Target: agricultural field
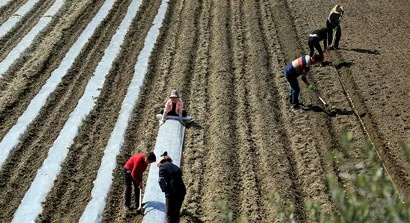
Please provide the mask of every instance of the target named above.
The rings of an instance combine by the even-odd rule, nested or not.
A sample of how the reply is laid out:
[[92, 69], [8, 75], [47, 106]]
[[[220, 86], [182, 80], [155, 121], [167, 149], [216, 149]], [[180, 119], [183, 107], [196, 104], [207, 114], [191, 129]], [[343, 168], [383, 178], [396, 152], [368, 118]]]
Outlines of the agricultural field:
[[[354, 185], [341, 175], [366, 171], [362, 149], [368, 145], [376, 151], [384, 170], [403, 197], [410, 197], [410, 164], [405, 160], [401, 144], [410, 140], [410, 77], [406, 67], [410, 67], [410, 38], [406, 35], [410, 30], [410, 4], [404, 0], [357, 1], [271, 0], [244, 1], [178, 0], [149, 1], [145, 0], [113, 1], [93, 0], [70, 1], [62, 0], [0, 0], [0, 205], [2, 222], [30, 220], [32, 215], [39, 222], [78, 222], [88, 214], [87, 205], [96, 198], [91, 195], [105, 154], [114, 157], [110, 187], [106, 196], [104, 210], [99, 214], [101, 222], [141, 222], [143, 216], [124, 212], [123, 165], [132, 154], [153, 151], [159, 126], [155, 115], [163, 106], [172, 89], [178, 89], [186, 109], [195, 120], [186, 127], [181, 164], [187, 191], [181, 214], [181, 222], [223, 222], [224, 216], [217, 201], [226, 200], [235, 218], [243, 217], [249, 222], [288, 222], [289, 217], [281, 214], [282, 205], [294, 206], [294, 217], [297, 222], [308, 222], [308, 214], [303, 202], [314, 201], [330, 212], [335, 209], [326, 181], [326, 175], [334, 175], [347, 191], [354, 191]], [[293, 109], [288, 101], [289, 85], [283, 73], [287, 63], [308, 52], [307, 35], [313, 30], [324, 27], [329, 12], [335, 4], [342, 4], [346, 12], [342, 19], [342, 36], [339, 50], [328, 51], [328, 66], [314, 66], [309, 74], [318, 94], [305, 88], [301, 81], [301, 109]], [[351, 131], [353, 147], [345, 152], [341, 162], [333, 162], [332, 151], [344, 148], [340, 134], [346, 129]], [[319, 94], [330, 105], [326, 108], [318, 98]]]

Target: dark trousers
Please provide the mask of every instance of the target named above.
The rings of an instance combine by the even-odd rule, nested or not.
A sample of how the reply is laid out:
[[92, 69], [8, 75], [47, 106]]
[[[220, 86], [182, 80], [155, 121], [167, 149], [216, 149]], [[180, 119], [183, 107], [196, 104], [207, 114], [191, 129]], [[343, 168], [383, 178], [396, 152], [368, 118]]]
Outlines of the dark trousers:
[[[339, 46], [339, 42], [341, 38], [341, 29], [340, 25], [335, 26], [328, 21], [326, 23], [328, 34], [328, 41], [329, 47], [333, 43], [333, 47], [338, 48]], [[335, 38], [334, 44], [333, 41], [332, 43], [333, 39], [333, 32], [335, 28], [336, 29]]]
[[131, 173], [128, 173], [128, 170], [124, 168], [125, 184], [125, 201], [124, 205], [128, 207], [130, 207], [131, 203], [131, 201], [132, 185], [134, 188], [135, 202], [137, 209], [139, 206], [139, 202], [140, 190], [138, 186], [132, 178]]
[[[167, 116], [179, 116], [179, 114], [178, 114], [174, 111], [169, 111], [167, 114]], [[182, 112], [182, 117], [186, 117], [187, 115], [187, 113], [184, 109]], [[164, 112], [164, 110], [160, 110], [162, 111], [159, 113], [163, 114]]]
[[308, 40], [308, 44], [310, 51], [309, 55], [311, 58], [314, 54], [314, 50], [315, 48], [318, 52], [320, 57], [320, 60], [323, 60], [324, 56], [323, 58], [323, 53], [320, 43], [320, 41], [318, 41], [318, 38], [312, 37], [311, 36]]
[[185, 195], [168, 195], [166, 198], [166, 206], [165, 208], [167, 223], [179, 223], [180, 215], [180, 211]]
[[299, 100], [298, 98], [300, 91], [300, 89], [297, 78], [297, 75], [293, 73], [288, 73], [290, 74], [285, 74], [286, 78], [289, 83], [291, 88], [290, 91], [290, 103], [293, 104], [299, 104]]

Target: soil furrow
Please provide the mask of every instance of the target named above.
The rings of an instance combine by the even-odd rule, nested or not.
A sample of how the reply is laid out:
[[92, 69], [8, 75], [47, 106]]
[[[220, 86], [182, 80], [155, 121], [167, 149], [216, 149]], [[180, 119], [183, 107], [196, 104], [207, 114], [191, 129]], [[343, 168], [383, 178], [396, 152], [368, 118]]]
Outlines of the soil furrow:
[[214, 2], [213, 9], [211, 12], [211, 33], [212, 41], [210, 47], [210, 71], [208, 84], [209, 102], [210, 100], [208, 120], [210, 124], [206, 140], [211, 149], [206, 155], [205, 168], [213, 171], [207, 172], [204, 178], [204, 195], [202, 198], [203, 207], [208, 211], [204, 215], [204, 221], [215, 222], [220, 222], [227, 218], [221, 210], [217, 208], [217, 204], [222, 200], [227, 201], [234, 216], [239, 214], [239, 209], [236, 205], [238, 202], [238, 195], [243, 186], [238, 182], [239, 166], [233, 140], [235, 138], [234, 125], [236, 117], [231, 114], [235, 107], [235, 102], [232, 101], [234, 88], [233, 83], [234, 79], [231, 65], [232, 61], [231, 54], [227, 53], [231, 51], [229, 42], [231, 31], [228, 31], [230, 26], [229, 10], [229, 4], [222, 2]]
[[0, 25], [2, 24], [18, 10], [21, 6], [25, 4], [27, 0], [11, 0], [13, 1], [9, 1], [6, 5], [3, 5], [0, 9]]
[[[350, 173], [358, 170], [354, 165], [362, 162], [366, 162], [366, 158], [362, 156], [361, 150], [366, 147], [366, 140], [369, 136], [374, 143], [376, 148], [380, 148], [379, 152], [388, 151], [394, 146], [388, 145], [389, 143], [385, 138], [384, 134], [380, 129], [373, 115], [373, 111], [369, 110], [365, 99], [367, 96], [358, 92], [363, 92], [355, 82], [355, 76], [349, 68], [355, 63], [348, 60], [344, 59], [340, 51], [332, 52], [331, 50], [329, 59], [334, 65], [320, 70], [323, 75], [319, 75], [320, 81], [319, 86], [330, 102], [336, 110], [336, 114], [340, 115], [332, 119], [331, 125], [335, 132], [335, 136], [341, 135], [341, 130], [345, 127], [352, 131], [354, 137], [358, 139], [353, 142], [353, 148], [344, 151], [346, 157], [350, 162], [341, 162], [344, 164], [334, 168], [339, 172]], [[392, 157], [386, 154], [387, 161], [381, 161], [387, 166], [392, 165], [392, 170], [399, 180], [402, 177], [409, 179], [409, 175], [403, 171], [407, 168], [401, 164], [407, 163], [405, 162], [402, 155], [397, 155], [397, 150]], [[370, 28], [377, 29], [372, 21], [377, 20], [364, 16], [360, 13], [360, 21], [365, 24], [369, 24]], [[318, 24], [324, 23], [325, 17], [320, 22], [319, 18], [312, 17], [307, 23], [312, 27], [318, 28]], [[370, 14], [372, 5], [367, 2], [362, 2], [363, 6], [357, 6], [357, 8], [362, 8]], [[352, 106], [354, 106], [359, 115], [354, 119], [352, 118], [353, 114]], [[397, 183], [403, 185], [409, 185], [408, 180], [407, 183], [401, 182]], [[350, 184], [339, 178], [342, 184]], [[351, 190], [355, 187], [351, 185], [346, 190]], [[370, 80], [375, 75], [368, 75]], [[292, 4], [297, 5], [297, 3], [289, 0]], [[342, 20], [342, 29], [345, 23]], [[360, 126], [363, 120], [364, 126]], [[303, 26], [298, 29], [303, 30]], [[406, 188], [406, 186], [401, 186], [401, 188]], [[299, 39], [304, 40], [303, 36]], [[323, 12], [324, 15], [329, 12]], [[381, 67], [378, 63], [377, 67]], [[353, 101], [353, 105], [349, 104]], [[304, 33], [300, 30], [299, 33]], [[393, 147], [392, 151], [396, 150]]]
[[[168, 87], [176, 84], [172, 76], [175, 66], [174, 61], [181, 60], [175, 55], [178, 37], [188, 34], [181, 34], [182, 22], [179, 16], [183, 16], [183, 8], [188, 7], [185, 1], [179, 2], [169, 2], [167, 13], [155, 48], [152, 54], [148, 72], [145, 77], [144, 86], [138, 97], [137, 104], [132, 118], [128, 127], [123, 148], [121, 154], [117, 160], [118, 167], [114, 176], [113, 188], [111, 193], [109, 194], [107, 206], [104, 215], [104, 222], [142, 221], [141, 216], [138, 216], [133, 212], [127, 214], [123, 212], [123, 177], [121, 173], [123, 165], [130, 156], [135, 153], [140, 153], [153, 150], [158, 129], [158, 124], [157, 120], [154, 116], [162, 107], [172, 87], [168, 91]], [[181, 22], [169, 23], [172, 20]], [[188, 5], [193, 6], [193, 3]]]
[[[132, 78], [135, 61], [144, 44], [144, 40], [159, 6], [159, 2], [156, 4], [149, 4], [145, 1], [140, 7], [139, 12], [133, 22], [124, 42], [119, 58], [114, 64], [112, 69], [107, 77], [100, 96], [96, 103], [96, 108], [87, 118], [76, 139], [72, 148], [71, 148], [61, 173], [57, 179], [55, 186], [47, 199], [48, 201], [41, 219], [48, 221], [63, 220], [69, 222], [78, 221], [89, 200], [95, 177], [108, 140], [116, 122], [118, 113]], [[118, 12], [117, 16], [123, 17], [126, 14], [129, 2], [122, 2], [120, 7], [116, 10]], [[118, 18], [115, 18], [116, 21], [122, 21]]]
[[[286, 221], [289, 217], [283, 213], [290, 203], [294, 203], [297, 218], [301, 219], [303, 207], [303, 203], [301, 200], [301, 190], [297, 178], [297, 171], [295, 168], [295, 158], [293, 153], [289, 148], [291, 147], [284, 126], [283, 118], [280, 112], [280, 96], [273, 86], [277, 85], [271, 75], [277, 75], [277, 56], [275, 42], [275, 27], [271, 19], [270, 9], [261, 1], [260, 4], [256, 6], [257, 10], [256, 14], [246, 20], [256, 24], [248, 25], [254, 29], [249, 29], [248, 37], [252, 42], [253, 47], [249, 57], [249, 63], [254, 65], [249, 67], [248, 77], [252, 77], [249, 81], [255, 87], [249, 88], [252, 93], [252, 102], [253, 108], [250, 113], [259, 113], [260, 117], [254, 121], [255, 128], [258, 134], [254, 135], [256, 141], [261, 147], [259, 152], [262, 160], [260, 166], [262, 179], [262, 194], [264, 194], [265, 222], [280, 221]], [[260, 36], [254, 35], [261, 32]], [[287, 214], [291, 214], [287, 209]]]
[[[392, 178], [392, 182], [397, 185], [400, 192], [407, 196], [410, 194], [410, 189], [408, 189], [410, 185], [410, 175], [407, 170], [409, 166], [402, 155], [402, 151], [399, 150], [392, 145], [380, 129], [378, 124], [370, 110], [366, 105], [365, 100], [355, 82], [352, 78], [352, 73], [347, 69], [344, 69], [336, 71], [340, 77], [344, 87], [349, 96], [349, 98], [357, 110], [358, 117], [363, 124], [363, 131], [367, 134], [375, 149], [379, 154], [383, 165], [387, 168], [387, 174]], [[342, 63], [343, 59], [342, 55], [336, 51], [334, 59], [335, 63]]]
[[[162, 107], [171, 89], [176, 88], [180, 90], [180, 95], [186, 106], [189, 105], [190, 96], [184, 92], [190, 92], [190, 81], [192, 73], [193, 62], [197, 48], [195, 44], [198, 35], [195, 26], [197, 16], [201, 14], [198, 2], [184, 1], [172, 6], [169, 10], [176, 9], [177, 13], [171, 15], [167, 15], [178, 22], [168, 25], [172, 26], [164, 32], [172, 37], [166, 36], [166, 42], [157, 45], [162, 47], [156, 50], [161, 52], [159, 57], [158, 64], [154, 64], [151, 71], [155, 72], [154, 79], [146, 96], [141, 99], [144, 108], [136, 110], [144, 117], [153, 117], [154, 113], [159, 111]], [[131, 121], [131, 125], [129, 129], [135, 129], [135, 131], [129, 130], [127, 134], [126, 145], [132, 141], [137, 140], [143, 141], [147, 138], [151, 139], [152, 144], [145, 146], [146, 150], [153, 150], [155, 138], [157, 134], [158, 125], [155, 119], [147, 119], [147, 123], [142, 123], [136, 117], [135, 121]], [[125, 219], [132, 219], [137, 217], [132, 214], [129, 216], [125, 215]], [[123, 215], [117, 219], [124, 219]], [[164, 64], [159, 60], [165, 60]], [[150, 124], [152, 127], [145, 127]], [[158, 97], [158, 101], [153, 99]], [[154, 52], [153, 55], [157, 54]]]
[[243, 188], [240, 195], [242, 200], [240, 216], [251, 222], [259, 222], [263, 219], [260, 212], [261, 206], [261, 197], [260, 186], [257, 177], [257, 164], [258, 160], [256, 152], [255, 143], [252, 138], [253, 129], [251, 123], [255, 117], [255, 113], [247, 114], [250, 109], [250, 104], [249, 100], [251, 97], [247, 83], [249, 83], [248, 78], [250, 74], [246, 72], [246, 68], [254, 66], [254, 64], [248, 63], [247, 59], [250, 49], [255, 47], [245, 37], [246, 30], [250, 30], [254, 24], [248, 24], [243, 21], [249, 21], [247, 15], [255, 10], [253, 5], [247, 5], [246, 2], [239, 2], [234, 4], [231, 9], [233, 18], [232, 21], [232, 33], [233, 67], [235, 92], [236, 108], [236, 138], [237, 144], [236, 149], [238, 153], [238, 160], [240, 164], [241, 182]]
[[[386, 123], [392, 124], [396, 122], [390, 122], [383, 120], [381, 125], [378, 116], [379, 110], [386, 106], [383, 102], [383, 97], [380, 97], [381, 93], [372, 93], [372, 90], [368, 94], [362, 91], [363, 87], [359, 80], [349, 68], [347, 60], [343, 56], [344, 52], [337, 51], [331, 54], [337, 71], [336, 75], [340, 77], [341, 83], [348, 94], [349, 98], [354, 105], [363, 124], [364, 130], [374, 145], [374, 149], [379, 153], [382, 162], [387, 169], [387, 173], [392, 177], [393, 183], [397, 185], [399, 190], [404, 196], [408, 196], [410, 193], [409, 187], [410, 183], [410, 176], [408, 172], [409, 166], [408, 162], [404, 159], [404, 155], [400, 148], [400, 143], [395, 138], [401, 134], [390, 134], [391, 130], [382, 130]], [[380, 78], [376, 78], [380, 75], [366, 75], [368, 84], [367, 89], [378, 89], [373, 92], [380, 92], [389, 91], [386, 83], [396, 81], [387, 79], [391, 78], [390, 72], [386, 72], [386, 77]], [[361, 16], [360, 17], [365, 25], [373, 30], [378, 30], [381, 25], [373, 22], [377, 18]], [[360, 5], [370, 11], [378, 6], [365, 0]], [[369, 101], [373, 103], [380, 103], [379, 108], [373, 109], [369, 105]], [[390, 102], [392, 105], [399, 104], [396, 98], [392, 98]], [[397, 126], [390, 126], [398, 132]], [[375, 67], [382, 68], [383, 64], [379, 64]], [[394, 109], [402, 110], [404, 107], [398, 107]], [[403, 81], [405, 78], [398, 78], [398, 81]], [[396, 90], [402, 88], [401, 86], [396, 86]], [[376, 52], [373, 57], [379, 57]], [[383, 86], [381, 89], [377, 86]], [[402, 112], [394, 112], [399, 114]], [[397, 5], [401, 4], [396, 2]], [[400, 115], [395, 116], [399, 117]]]
[[166, 99], [172, 89], [177, 89], [184, 103], [184, 107], [188, 108], [190, 104], [191, 81], [193, 74], [193, 68], [197, 50], [199, 46], [197, 43], [199, 35], [197, 25], [201, 10], [200, 4], [196, 2], [186, 1], [183, 8], [181, 8], [180, 18], [177, 20], [181, 22], [178, 27], [178, 32], [175, 41], [174, 63], [172, 65], [171, 72], [165, 86], [167, 91], [162, 96], [162, 100]]
[[[273, 13], [268, 2], [261, 2], [260, 7], [264, 17], [262, 31], [266, 40], [263, 43], [268, 52], [266, 56], [270, 74], [273, 74], [274, 78], [266, 77], [266, 82], [271, 85], [270, 95], [267, 95], [267, 100], [276, 105], [271, 110], [273, 114], [266, 114], [267, 117], [274, 115], [274, 120], [276, 124], [271, 130], [265, 129], [265, 131], [275, 131], [278, 135], [283, 137], [281, 142], [273, 145], [281, 150], [278, 151], [274, 150], [277, 154], [278, 158], [272, 160], [271, 162], [277, 165], [280, 169], [278, 175], [281, 171], [289, 175], [280, 177], [277, 182], [275, 202], [278, 213], [275, 217], [275, 221], [285, 221], [290, 216], [282, 216], [285, 214], [290, 214], [288, 208], [293, 205], [295, 217], [298, 221], [306, 221], [306, 216], [304, 208], [304, 195], [303, 187], [299, 169], [297, 165], [296, 152], [292, 149], [293, 145], [292, 140], [295, 136], [290, 132], [286, 130], [289, 126], [289, 122], [287, 113], [289, 108], [283, 98], [288, 97], [283, 95], [284, 86], [288, 85], [283, 76], [282, 68], [286, 62], [283, 57], [281, 50], [281, 46], [278, 39], [277, 23], [274, 23]], [[277, 125], [283, 127], [278, 129]]]
[[[288, 131], [291, 138], [292, 147], [294, 154], [296, 169], [298, 169], [300, 179], [299, 183], [303, 189], [302, 193], [303, 201], [312, 200], [324, 204], [327, 209], [332, 207], [325, 183], [325, 175], [330, 174], [334, 174], [335, 167], [324, 160], [329, 160], [331, 148], [339, 148], [341, 144], [336, 140], [331, 140], [338, 138], [335, 128], [326, 113], [314, 113], [308, 112], [309, 110], [316, 111], [315, 107], [308, 106], [308, 110], [300, 111], [283, 111], [285, 119], [285, 123], [289, 123]], [[281, 50], [285, 58], [291, 58], [292, 52], [296, 52], [300, 51], [300, 41], [296, 37], [298, 33], [294, 33], [295, 36], [289, 35], [291, 39], [283, 38], [287, 35], [283, 33], [282, 29], [277, 29], [279, 41]], [[275, 13], [279, 9], [283, 10], [286, 8], [289, 12], [289, 8], [286, 2], [281, 2], [278, 4], [270, 4], [275, 25], [275, 27], [293, 27], [296, 31], [291, 14], [289, 13], [289, 19], [277, 17]], [[303, 96], [305, 106], [311, 103], [316, 103], [317, 99], [312, 101], [312, 95]], [[311, 128], [309, 122], [314, 124], [315, 131]], [[288, 61], [280, 65], [283, 67], [292, 59], [288, 59]], [[281, 85], [282, 91], [287, 91], [285, 87]], [[284, 42], [288, 45], [283, 49]], [[284, 80], [285, 85], [289, 85]], [[293, 49], [289, 48], [293, 45]], [[284, 94], [282, 97], [285, 98]]]
[[187, 194], [184, 203], [185, 204], [184, 219], [188, 222], [201, 222], [200, 217], [204, 214], [204, 210], [201, 204], [201, 198], [204, 194], [203, 188], [204, 182], [204, 177], [206, 170], [206, 156], [207, 152], [210, 148], [207, 146], [206, 135], [209, 130], [208, 122], [209, 106], [208, 94], [209, 64], [209, 53], [211, 42], [210, 33], [210, 29], [212, 2], [208, 1], [203, 1], [201, 6], [201, 12], [198, 22], [198, 38], [197, 42], [198, 46], [192, 72], [193, 73], [191, 85], [196, 87], [191, 87], [190, 105], [187, 111], [192, 115], [194, 119], [193, 123], [190, 123], [189, 128], [186, 129], [185, 144], [182, 160], [182, 169], [184, 176], [184, 180], [187, 187]]
[[[87, 47], [87, 50], [82, 53], [74, 65], [72, 70], [64, 77], [62, 82], [51, 96], [35, 121], [30, 125], [18, 146], [12, 152], [1, 174], [2, 181], [8, 182], [2, 186], [0, 192], [4, 194], [3, 198], [5, 202], [9, 203], [8, 207], [11, 213], [19, 205], [20, 201], [31, 182], [34, 178], [37, 170], [47, 156], [48, 150], [52, 145], [58, 134], [71, 112], [75, 107], [84, 90], [87, 83], [104, 52], [102, 49], [106, 48], [110, 40], [121, 20], [118, 16], [124, 15], [126, 10], [127, 5], [124, 2], [125, 6], [117, 5], [116, 7], [125, 8], [125, 10], [113, 10], [97, 33], [105, 33], [105, 35], [97, 35], [92, 39]], [[15, 190], [11, 185], [20, 184], [19, 188], [20, 194], [10, 192]], [[27, 170], [26, 166], [33, 167]], [[23, 173], [24, 178], [20, 177]]]
[[[353, 110], [350, 105], [345, 95], [334, 74], [334, 69], [332, 66], [320, 67], [316, 66], [311, 72], [310, 77], [310, 81], [314, 83], [316, 89], [319, 93], [327, 102], [330, 106], [324, 111], [321, 106], [316, 106], [315, 104], [321, 105], [321, 102], [317, 99], [306, 98], [311, 105], [309, 107], [314, 111], [321, 111], [326, 113], [329, 117], [325, 117], [323, 124], [328, 130], [330, 138], [328, 139], [329, 147], [325, 150], [318, 150], [321, 154], [321, 162], [327, 173], [336, 177], [345, 190], [355, 190], [350, 180], [340, 177], [340, 174], [350, 174], [358, 171], [358, 164], [362, 164], [366, 162], [360, 149], [366, 147], [365, 140], [352, 140], [350, 148], [347, 148], [341, 137], [345, 129], [350, 130], [357, 139], [364, 139], [364, 134], [354, 116]], [[292, 15], [295, 19], [294, 22], [299, 38], [300, 44], [307, 50], [307, 37], [310, 32], [321, 27], [319, 24], [325, 23], [327, 11], [322, 9], [318, 10], [324, 15], [323, 17], [315, 16], [302, 17], [298, 16], [306, 12], [300, 8], [294, 8], [300, 4], [292, 0], [287, 0], [287, 4], [290, 6]], [[341, 151], [342, 155], [336, 163], [332, 157], [335, 150]]]
[[22, 39], [37, 23], [44, 14], [50, 7], [55, 1], [47, 0], [49, 1], [39, 1], [32, 9], [32, 10], [21, 19], [12, 30], [1, 38], [0, 39], [0, 61], [4, 60], [10, 52]]
[[103, 2], [103, 0], [89, 2], [75, 3], [70, 5], [64, 14], [60, 14], [56, 21], [58, 21], [43, 32], [49, 38], [40, 38], [34, 43], [35, 47], [29, 49], [22, 60], [17, 63], [15, 69], [12, 68], [9, 73], [14, 75], [6, 75], [0, 81], [0, 138], [3, 138], [9, 129], [14, 125], [18, 118], [25, 110], [32, 99], [36, 95], [47, 80], [52, 72], [58, 67], [65, 54], [76, 40], [85, 27], [99, 9]]
[[[102, 222], [141, 222], [143, 217], [134, 211], [124, 211], [123, 165], [132, 154], [154, 150], [159, 124], [154, 115], [162, 109], [172, 89], [178, 89], [187, 111], [195, 119], [186, 127], [181, 167], [188, 191], [182, 207], [181, 222], [216, 222], [239, 221], [242, 217], [247, 222], [314, 222], [304, 203], [312, 200], [332, 215], [338, 214], [325, 180], [327, 175], [337, 177], [339, 185], [347, 192], [355, 193], [356, 187], [346, 175], [358, 173], [367, 173], [370, 163], [362, 152], [371, 138], [382, 164], [405, 199], [410, 193], [410, 165], [399, 145], [410, 140], [410, 93], [409, 89], [410, 77], [407, 73], [410, 39], [407, 34], [410, 29], [409, 13], [410, 6], [406, 0], [386, 1], [356, 1], [274, 0], [243, 1], [167, 1], [158, 1], [144, 1], [126, 36], [118, 59], [114, 61], [94, 108], [81, 127], [44, 206], [40, 222], [77, 222], [88, 203], [96, 174], [128, 88], [134, 74], [134, 68], [161, 2], [167, 2], [168, 6], [165, 18], [149, 62], [148, 70], [126, 130], [123, 147], [120, 152], [103, 216]], [[4, 209], [0, 216], [3, 221], [11, 221], [14, 212], [70, 113], [74, 108], [112, 36], [125, 15], [129, 1], [115, 1], [114, 9], [89, 41], [39, 115], [30, 126], [0, 172], [0, 205]], [[57, 69], [68, 51], [106, 0], [85, 0], [81, 1], [68, 1], [45, 29], [0, 80], [0, 141], [4, 137], [40, 90], [53, 71]], [[326, 60], [330, 66], [312, 66], [309, 77], [318, 93], [330, 106], [325, 108], [314, 92], [308, 90], [300, 80], [302, 109], [294, 110], [288, 103], [289, 84], [283, 74], [286, 64], [308, 52], [307, 34], [324, 26], [329, 13], [335, 4], [342, 4], [345, 9], [341, 24], [342, 34], [339, 51], [329, 50]], [[0, 42], [0, 60], [4, 58], [33, 27], [54, 1], [46, 0], [38, 3]], [[0, 25], [14, 14], [28, 0], [15, 0], [0, 8]], [[348, 145], [341, 136], [345, 129], [352, 131], [352, 140]], [[335, 150], [342, 151], [337, 160], [333, 159]]]

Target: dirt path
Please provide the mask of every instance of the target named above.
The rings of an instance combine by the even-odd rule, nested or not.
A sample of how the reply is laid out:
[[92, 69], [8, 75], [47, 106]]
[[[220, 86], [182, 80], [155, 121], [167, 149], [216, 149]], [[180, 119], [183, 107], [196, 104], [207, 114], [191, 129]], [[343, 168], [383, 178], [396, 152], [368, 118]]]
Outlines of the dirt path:
[[[248, 222], [287, 222], [289, 218], [281, 209], [293, 207], [296, 222], [309, 222], [310, 217], [303, 203], [312, 199], [331, 212], [334, 208], [326, 183], [326, 175], [334, 175], [348, 192], [355, 187], [339, 174], [361, 172], [366, 159], [360, 153], [369, 138], [393, 182], [404, 196], [409, 196], [410, 181], [409, 164], [405, 160], [399, 144], [410, 139], [409, 86], [410, 78], [407, 74], [409, 51], [406, 47], [410, 42], [406, 34], [410, 28], [407, 12], [410, 8], [405, 0], [373, 2], [369, 0], [344, 3], [346, 13], [343, 18], [341, 50], [329, 52], [330, 67], [313, 67], [311, 77], [319, 93], [331, 106], [332, 110], [325, 110], [316, 96], [301, 84], [302, 110], [291, 109], [288, 102], [289, 85], [282, 73], [286, 65], [307, 51], [306, 34], [325, 25], [326, 16], [337, 1], [304, 1], [304, 7], [296, 0], [220, 1], [203, 0], [199, 1], [169, 1], [167, 14], [156, 45], [150, 59], [149, 68], [126, 133], [124, 145], [118, 158], [102, 222], [141, 222], [143, 217], [131, 212], [125, 213], [123, 207], [124, 197], [122, 167], [131, 154], [146, 152], [154, 148], [159, 125], [154, 115], [161, 110], [171, 89], [178, 89], [187, 110], [195, 120], [186, 130], [181, 167], [187, 187], [181, 222], [223, 222], [226, 216], [218, 206], [220, 201], [227, 201], [234, 218], [244, 217]], [[86, 207], [103, 154], [134, 72], [134, 67], [161, 1], [144, 1], [127, 35], [118, 59], [114, 63], [93, 111], [84, 121], [45, 203], [38, 222], [76, 222]], [[117, 1], [107, 17], [99, 27], [58, 87], [8, 158], [0, 173], [0, 218], [9, 222], [52, 145], [83, 92], [86, 85], [127, 10], [130, 1]], [[32, 46], [0, 80], [0, 140], [9, 131], [47, 80], [104, 2], [100, 0], [69, 1]], [[4, 38], [0, 39], [0, 60], [4, 59], [7, 54], [32, 27], [53, 1], [41, 1], [29, 15]], [[0, 24], [26, 1], [14, 1], [0, 10]], [[353, 132], [352, 148], [346, 150], [339, 136], [346, 127]], [[333, 162], [331, 154], [335, 150], [345, 151], [340, 163]]]

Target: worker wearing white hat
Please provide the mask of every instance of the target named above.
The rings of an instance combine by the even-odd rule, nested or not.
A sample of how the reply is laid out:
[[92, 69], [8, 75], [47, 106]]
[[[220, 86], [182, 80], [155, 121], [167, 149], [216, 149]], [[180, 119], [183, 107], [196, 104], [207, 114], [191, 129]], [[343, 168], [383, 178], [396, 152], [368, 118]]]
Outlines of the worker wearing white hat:
[[[331, 11], [326, 22], [326, 26], [328, 31], [328, 43], [331, 49], [339, 49], [339, 44], [341, 36], [341, 29], [340, 22], [342, 17], [344, 13], [344, 9], [341, 5], [336, 5]], [[334, 43], [333, 40], [333, 31], [336, 30]]]

